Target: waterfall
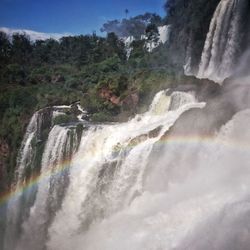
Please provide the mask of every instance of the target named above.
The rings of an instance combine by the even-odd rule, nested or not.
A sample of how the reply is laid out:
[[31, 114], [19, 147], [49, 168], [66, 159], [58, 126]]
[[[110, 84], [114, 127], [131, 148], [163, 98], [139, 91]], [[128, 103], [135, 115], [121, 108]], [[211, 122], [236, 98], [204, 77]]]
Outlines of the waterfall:
[[[47, 244], [48, 249], [76, 249], [74, 241], [84, 236], [90, 229], [93, 223], [101, 222], [104, 218], [108, 218], [129, 206], [132, 201], [143, 193], [143, 185], [144, 175], [147, 170], [147, 166], [150, 155], [155, 143], [157, 143], [164, 134], [174, 123], [182, 113], [192, 108], [200, 108], [204, 107], [204, 103], [197, 103], [194, 98], [190, 98], [187, 102], [186, 93], [182, 93], [184, 102], [181, 97], [181, 93], [174, 93], [168, 96], [166, 91], [161, 91], [156, 95], [148, 112], [138, 116], [126, 123], [110, 125], [103, 125], [93, 126], [83, 135], [79, 149], [77, 153], [72, 160], [72, 166], [70, 170], [70, 183], [64, 200], [61, 209], [57, 213], [55, 218], [49, 229], [49, 240]], [[175, 100], [175, 110], [169, 110], [171, 99], [177, 95], [180, 97]], [[177, 103], [179, 99], [179, 108]], [[163, 107], [165, 103], [165, 110]]]
[[[25, 134], [21, 147], [17, 161], [17, 175], [16, 182], [17, 180], [17, 185], [22, 184], [20, 183], [26, 180], [24, 180], [26, 176], [25, 172], [29, 167], [31, 168], [35, 166], [34, 161], [35, 156], [36, 158], [36, 150], [37, 144], [41, 139], [41, 134], [44, 129], [49, 127], [52, 114], [51, 110], [49, 109], [45, 109], [35, 112], [30, 121]], [[44, 117], [47, 116], [46, 118]]]
[[[171, 25], [165, 25], [163, 26], [158, 26], [157, 30], [158, 30], [159, 35], [158, 36], [158, 40], [156, 41], [148, 41], [145, 43], [145, 47], [149, 53], [150, 52], [151, 52], [161, 44], [166, 44], [169, 42], [171, 31]], [[131, 46], [132, 42], [136, 40], [135, 37], [131, 36], [121, 39], [123, 40], [125, 45], [127, 58], [129, 58], [133, 49]], [[141, 35], [141, 40], [147, 39], [145, 35]]]
[[[71, 109], [68, 106], [42, 110], [35, 113], [30, 122], [23, 141], [18, 162], [17, 178], [15, 188], [20, 188], [28, 182], [28, 178], [38, 174], [38, 180], [24, 192], [22, 192], [9, 202], [8, 206], [7, 221], [4, 242], [4, 250], [33, 250], [56, 249], [62, 247], [57, 242], [64, 242], [66, 247], [66, 239], [72, 235], [76, 236], [81, 232], [87, 232], [93, 222], [111, 216], [130, 204], [137, 196], [143, 192], [143, 181], [149, 158], [154, 145], [174, 123], [182, 113], [192, 108], [203, 108], [205, 103], [197, 103], [192, 93], [176, 92], [170, 93], [166, 90], [157, 93], [149, 109], [146, 113], [137, 116], [126, 123], [105, 125], [90, 125], [87, 131], [82, 134], [81, 141], [78, 125], [56, 125], [52, 126], [54, 118], [62, 114], [64, 109]], [[37, 161], [37, 144], [42, 155], [41, 161]], [[68, 240], [70, 249], [72, 241]], [[44, 136], [44, 128], [48, 135]]]
[[[50, 127], [50, 122], [52, 115], [51, 109], [47, 108], [46, 109], [35, 112], [30, 121], [26, 130], [21, 146], [17, 160], [17, 168], [16, 175], [14, 180], [12, 190], [19, 190], [29, 177], [30, 178], [34, 174], [39, 171], [39, 167], [40, 155], [43, 149], [40, 142], [43, 139], [42, 132]], [[5, 249], [14, 249], [15, 241], [18, 236], [20, 229], [20, 225], [25, 218], [30, 206], [32, 205], [36, 191], [36, 187], [33, 188], [24, 193], [17, 194], [15, 198], [10, 201], [8, 205], [7, 219], [5, 233]]]
[[[126, 124], [126, 133], [122, 125], [100, 126], [92, 129], [83, 136], [79, 152], [72, 162], [70, 186], [62, 206], [49, 230], [50, 239], [47, 244], [49, 250], [79, 250], [142, 249], [166, 249], [223, 250], [234, 249], [245, 250], [249, 249], [250, 203], [249, 196], [250, 192], [249, 183], [250, 172], [249, 165], [249, 145], [250, 133], [247, 127], [250, 121], [250, 110], [246, 110], [237, 114], [215, 135], [207, 140], [200, 138], [187, 139], [169, 138], [165, 144], [157, 143], [173, 117], [179, 116], [170, 111], [161, 122], [152, 127], [157, 127], [160, 123], [164, 128], [157, 130], [152, 137], [146, 133], [147, 129], [138, 121], [133, 120]], [[152, 166], [148, 161], [153, 148], [159, 148]], [[180, 113], [189, 108], [181, 106], [176, 112]], [[122, 143], [114, 152], [113, 147], [118, 141]], [[134, 138], [132, 148], [128, 147], [132, 141], [127, 138]], [[140, 137], [135, 137], [140, 130]], [[113, 134], [110, 138], [107, 134]], [[148, 125], [153, 126], [149, 121]]]
[[184, 74], [188, 76], [193, 75], [194, 75], [193, 70], [194, 72], [192, 64], [192, 44], [193, 40], [193, 36], [192, 32], [189, 36], [188, 43], [186, 48], [185, 63], [183, 67], [184, 73]]
[[[250, 208], [249, 194], [250, 162], [249, 149], [250, 131], [248, 127], [250, 120], [250, 110], [245, 110], [238, 113], [215, 133], [208, 136], [196, 134], [179, 134], [175, 126], [181, 116], [192, 119], [188, 114], [205, 112], [205, 103], [198, 103], [193, 92], [186, 92], [163, 90], [156, 94], [147, 112], [137, 115], [129, 121], [123, 123], [101, 124], [83, 123], [56, 125], [50, 127], [45, 142], [33, 199], [28, 205], [23, 199], [19, 199], [19, 227], [15, 234], [11, 234], [11, 230], [6, 230], [4, 250], [109, 250], [146, 249], [210, 250], [212, 241], [214, 250], [248, 250], [250, 242], [249, 222]], [[11, 216], [13, 206], [9, 205], [8, 215]], [[36, 131], [28, 126], [27, 134]], [[24, 142], [28, 143], [29, 136], [25, 135]], [[25, 181], [25, 174], [18, 177]], [[198, 120], [202, 123], [207, 121]]]
[[171, 29], [171, 25], [165, 25], [163, 26], [159, 26], [158, 29], [159, 35], [159, 39], [162, 44], [164, 44], [168, 42], [170, 38]]
[[235, 69], [237, 61], [240, 55], [242, 49], [241, 46], [244, 35], [242, 32], [242, 26], [248, 15], [246, 11], [248, 2], [247, 0], [221, 0], [217, 8], [211, 21], [209, 31], [205, 43], [197, 76], [200, 78], [208, 78], [217, 82], [221, 83], [226, 78], [232, 75]]
[[164, 114], [168, 111], [172, 110], [176, 110], [182, 106], [189, 103], [194, 103], [198, 102], [196, 101], [194, 93], [183, 92], [177, 91], [172, 92], [169, 96], [168, 91], [169, 90], [162, 90], [156, 94], [150, 106], [149, 111], [147, 114], [152, 115], [159, 115]]
[[171, 100], [171, 97], [167, 94], [167, 90], [163, 90], [159, 92], [155, 95], [155, 96], [151, 104], [149, 109], [149, 113], [155, 115], [153, 114], [157, 115], [167, 112], [169, 109], [170, 104]]
[[[169, 42], [171, 31], [171, 25], [165, 25], [163, 26], [159, 26], [158, 29], [158, 33], [159, 33], [157, 41], [148, 41], [145, 43], [145, 47], [149, 53], [150, 52], [151, 52], [161, 44], [167, 44]], [[146, 39], [146, 36], [142, 34], [141, 39]]]
[[[22, 230], [23, 230], [21, 238], [17, 245], [17, 249], [44, 249], [44, 243], [46, 240], [46, 230], [56, 210], [60, 208], [60, 204], [63, 198], [65, 190], [68, 184], [68, 166], [66, 166], [62, 173], [60, 168], [64, 161], [70, 159], [71, 155], [75, 153], [78, 145], [76, 130], [70, 127], [64, 127], [55, 125], [50, 133], [44, 149], [41, 166], [41, 172], [42, 178], [39, 184], [34, 204], [31, 208], [29, 218], [23, 223]], [[67, 165], [70, 165], [68, 161]]]
[[[12, 191], [17, 194], [8, 202], [6, 224], [4, 242], [4, 249], [9, 250], [14, 249], [20, 234], [24, 229], [21, 224], [28, 224], [27, 220], [31, 220], [31, 212], [35, 214], [36, 209], [47, 218], [45, 222], [49, 222], [50, 215], [59, 205], [61, 197], [66, 186], [67, 177], [66, 176], [66, 170], [58, 179], [57, 177], [49, 179], [51, 188], [49, 189], [50, 197], [48, 201], [49, 207], [43, 204], [37, 196], [43, 196], [42, 193], [46, 192], [46, 180], [40, 184], [36, 183], [26, 190], [22, 189], [34, 178], [38, 178], [36, 176], [50, 174], [47, 169], [53, 167], [56, 171], [56, 166], [61, 163], [64, 159], [68, 159], [76, 150], [79, 140], [80, 129], [77, 125], [65, 127], [56, 126], [50, 131], [53, 120], [58, 114], [61, 114], [62, 110], [69, 107], [61, 107], [46, 108], [35, 112], [28, 125], [21, 146], [17, 160], [17, 169], [13, 184]], [[42, 225], [37, 225], [40, 231], [39, 234], [41, 238], [44, 236], [43, 232]], [[36, 228], [34, 224], [32, 228], [34, 233]], [[35, 236], [29, 232], [30, 236]], [[36, 221], [35, 217], [33, 220]]]
[[184, 92], [176, 91], [171, 94], [171, 101], [169, 106], [169, 110], [176, 110], [178, 109], [186, 104], [191, 103], [195, 103], [196, 101], [195, 97], [193, 93], [186, 93]]

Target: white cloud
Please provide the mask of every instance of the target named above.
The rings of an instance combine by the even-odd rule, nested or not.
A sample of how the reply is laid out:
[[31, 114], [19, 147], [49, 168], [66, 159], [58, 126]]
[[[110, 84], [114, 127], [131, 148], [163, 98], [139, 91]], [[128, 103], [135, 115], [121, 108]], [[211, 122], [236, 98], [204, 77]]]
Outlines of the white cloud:
[[40, 40], [44, 40], [52, 38], [53, 39], [58, 40], [62, 37], [65, 36], [69, 36], [73, 34], [67, 33], [44, 33], [31, 30], [21, 29], [13, 29], [5, 27], [0, 27], [0, 31], [5, 32], [7, 35], [11, 37], [14, 33], [25, 34], [27, 34], [30, 38], [31, 41]]

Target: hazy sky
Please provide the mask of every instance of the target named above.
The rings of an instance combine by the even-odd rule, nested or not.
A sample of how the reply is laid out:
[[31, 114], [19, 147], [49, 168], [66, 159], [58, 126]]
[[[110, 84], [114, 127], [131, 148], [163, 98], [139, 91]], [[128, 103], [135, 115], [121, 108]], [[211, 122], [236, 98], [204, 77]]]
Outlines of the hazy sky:
[[117, 18], [121, 18], [125, 16], [124, 10], [127, 8], [130, 11], [129, 16], [145, 13], [146, 11], [151, 12], [155, 12], [161, 15], [164, 15], [163, 5], [165, 0], [96, 0], [0, 0], [0, 27], [6, 27], [20, 29], [29, 29], [44, 32], [50, 32], [79, 34], [92, 33], [92, 31], [98, 32], [102, 24], [108, 20], [112, 20]]

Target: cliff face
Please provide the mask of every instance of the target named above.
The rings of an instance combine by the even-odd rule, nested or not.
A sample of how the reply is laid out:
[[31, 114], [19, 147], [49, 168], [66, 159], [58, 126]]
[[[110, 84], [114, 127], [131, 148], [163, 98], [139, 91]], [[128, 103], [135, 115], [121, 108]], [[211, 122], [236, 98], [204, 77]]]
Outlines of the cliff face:
[[123, 108], [136, 108], [139, 102], [139, 96], [137, 92], [135, 91], [131, 91], [123, 98], [114, 94], [112, 90], [106, 87], [103, 87], [99, 92], [100, 97], [110, 102], [114, 105], [120, 106]]
[[190, 59], [189, 65], [190, 63], [191, 70], [197, 70], [197, 67], [200, 61], [200, 59], [207, 33], [209, 29], [210, 22], [214, 12], [220, 0], [198, 0], [200, 1], [194, 0], [189, 1], [183, 0], [170, 0], [165, 4], [165, 8], [168, 14], [167, 19], [168, 24], [171, 24], [171, 33], [169, 46], [170, 56], [175, 65], [181, 68]]
[[4, 140], [0, 140], [0, 190], [4, 190], [6, 187], [6, 180], [7, 176], [6, 172], [7, 168], [7, 160], [9, 156], [10, 152], [9, 145]]

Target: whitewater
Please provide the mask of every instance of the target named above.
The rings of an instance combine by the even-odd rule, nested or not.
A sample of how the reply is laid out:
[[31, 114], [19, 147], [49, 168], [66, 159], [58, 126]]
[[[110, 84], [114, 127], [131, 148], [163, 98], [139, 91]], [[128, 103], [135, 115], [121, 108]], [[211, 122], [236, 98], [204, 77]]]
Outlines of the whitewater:
[[[250, 172], [249, 140], [250, 132], [247, 126], [250, 120], [250, 110], [240, 111], [226, 124], [215, 133], [209, 136], [193, 135], [180, 135], [170, 132], [176, 121], [185, 113], [194, 110], [203, 110], [206, 104], [197, 101], [194, 93], [164, 90], [157, 93], [147, 113], [137, 115], [126, 123], [108, 124], [88, 124], [83, 131], [79, 141], [77, 137], [76, 125], [55, 125], [50, 130], [41, 161], [41, 176], [48, 170], [50, 174], [38, 181], [33, 195], [25, 194], [26, 203], [22, 203], [23, 197], [16, 198], [9, 206], [9, 223], [6, 230], [4, 250], [58, 250], [138, 249], [198, 249], [249, 249], [249, 223], [247, 217], [250, 211], [249, 201], [250, 189], [248, 183]], [[41, 121], [41, 111], [33, 115], [21, 149], [22, 155], [19, 167], [19, 173], [25, 168], [23, 163], [30, 151], [30, 137], [36, 136], [37, 121]], [[67, 168], [62, 173], [60, 165], [67, 158]], [[19, 174], [17, 184], [22, 181], [23, 175]], [[18, 222], [21, 228], [16, 229]]]
[[[190, 250], [250, 250], [250, 240], [250, 128], [250, 94], [248, 88], [249, 76], [240, 77], [228, 80], [211, 98], [205, 98], [207, 103], [202, 101], [197, 91], [182, 91], [175, 89], [162, 90], [155, 95], [147, 111], [137, 115], [122, 123], [102, 123], [96, 124], [86, 119], [86, 111], [77, 103], [75, 107], [78, 111], [78, 122], [54, 124], [55, 118], [70, 111], [71, 106], [56, 106], [42, 109], [34, 113], [26, 130], [17, 160], [17, 167], [11, 193], [7, 198], [5, 234], [0, 239], [3, 238], [3, 250]], [[233, 75], [244, 51], [239, 52], [243, 38], [241, 24], [244, 17], [247, 0], [221, 0], [214, 13], [206, 39], [197, 75], [200, 78], [208, 78], [222, 84], [225, 79]], [[184, 71], [191, 75], [191, 50], [189, 47]], [[166, 34], [170, 32], [170, 25], [162, 29]]]
[[242, 55], [244, 50], [244, 46], [243, 44], [247, 39], [244, 35], [244, 24], [249, 14], [247, 11], [248, 5], [248, 0], [221, 0], [216, 9], [210, 24], [209, 31], [208, 31], [197, 75], [198, 78], [208, 78], [216, 82], [222, 83], [227, 78], [233, 75]]
[[[71, 177], [71, 184], [61, 210], [57, 213], [54, 221], [49, 230], [49, 239], [46, 245], [48, 249], [122, 249], [193, 249], [249, 249], [250, 234], [248, 217], [250, 212], [249, 189], [250, 162], [249, 147], [250, 131], [246, 127], [250, 118], [250, 110], [245, 110], [237, 114], [211, 138], [173, 138], [159, 142], [163, 132], [167, 130], [170, 125], [165, 125], [156, 137], [144, 139], [126, 153], [120, 148], [117, 159], [110, 155], [111, 146], [116, 144], [115, 136], [110, 138], [103, 136], [103, 132], [118, 136], [111, 127], [101, 129], [97, 132], [90, 131], [87, 136], [88, 140], [81, 145], [79, 152], [72, 164], [75, 173]], [[91, 156], [83, 158], [80, 152], [91, 148]], [[174, 114], [191, 107], [185, 105]], [[99, 144], [100, 140], [105, 143], [103, 147]], [[123, 134], [123, 145], [127, 145]], [[94, 142], [89, 139], [96, 135]], [[194, 109], [198, 105], [191, 104]], [[174, 116], [169, 112], [167, 116]]]

